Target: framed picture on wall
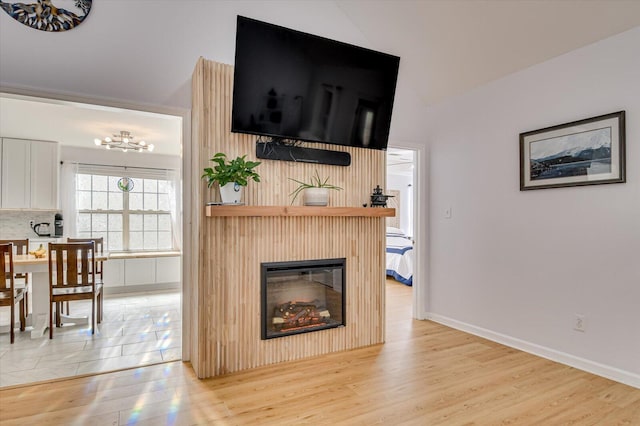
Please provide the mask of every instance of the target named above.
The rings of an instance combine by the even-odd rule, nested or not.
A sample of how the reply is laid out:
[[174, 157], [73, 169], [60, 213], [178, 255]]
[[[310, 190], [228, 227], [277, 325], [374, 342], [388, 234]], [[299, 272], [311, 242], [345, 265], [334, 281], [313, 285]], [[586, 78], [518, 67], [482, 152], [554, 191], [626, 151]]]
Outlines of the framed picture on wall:
[[526, 190], [584, 185], [625, 182], [625, 110], [608, 114], [527, 132], [520, 134], [520, 191]]

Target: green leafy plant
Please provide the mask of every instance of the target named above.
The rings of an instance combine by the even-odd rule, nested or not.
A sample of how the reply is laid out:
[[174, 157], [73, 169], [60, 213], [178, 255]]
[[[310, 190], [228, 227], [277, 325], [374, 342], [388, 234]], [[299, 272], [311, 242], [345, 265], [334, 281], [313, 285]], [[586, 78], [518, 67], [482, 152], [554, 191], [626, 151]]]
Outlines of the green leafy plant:
[[204, 173], [201, 178], [206, 180], [209, 188], [217, 181], [221, 187], [230, 182], [235, 182], [241, 186], [247, 186], [249, 178], [256, 182], [260, 182], [260, 176], [253, 169], [262, 163], [261, 162], [245, 161], [246, 155], [238, 157], [230, 161], [227, 160], [226, 154], [222, 153], [217, 153], [209, 160], [217, 164], [213, 168], [209, 167], [204, 169]]
[[293, 196], [291, 203], [292, 204], [300, 193], [304, 190], [308, 188], [323, 188], [337, 190], [342, 190], [342, 188], [331, 184], [327, 183], [329, 178], [322, 180], [316, 170], [314, 175], [310, 177], [310, 182], [304, 182], [291, 178], [288, 179], [299, 184], [299, 186], [291, 193], [288, 195]]

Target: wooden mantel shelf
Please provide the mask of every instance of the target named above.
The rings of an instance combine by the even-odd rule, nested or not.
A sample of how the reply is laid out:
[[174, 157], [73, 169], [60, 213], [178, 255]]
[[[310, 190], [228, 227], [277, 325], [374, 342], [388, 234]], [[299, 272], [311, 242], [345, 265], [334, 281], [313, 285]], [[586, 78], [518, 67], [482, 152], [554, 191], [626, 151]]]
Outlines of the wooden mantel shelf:
[[295, 206], [206, 206], [206, 216], [211, 217], [270, 217], [277, 216], [290, 217], [309, 216], [307, 217], [320, 216], [353, 217], [391, 217], [395, 216], [395, 209], [391, 208], [348, 207], [327, 207]]

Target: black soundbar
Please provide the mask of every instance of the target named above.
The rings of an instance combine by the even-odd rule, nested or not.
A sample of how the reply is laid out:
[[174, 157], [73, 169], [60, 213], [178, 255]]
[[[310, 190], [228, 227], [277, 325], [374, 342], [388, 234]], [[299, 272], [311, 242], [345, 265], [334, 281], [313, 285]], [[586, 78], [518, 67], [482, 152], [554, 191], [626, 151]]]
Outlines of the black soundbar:
[[301, 162], [323, 164], [341, 166], [349, 166], [351, 163], [351, 155], [347, 152], [336, 151], [308, 148], [296, 146], [292, 146], [274, 142], [256, 142], [256, 154], [257, 158], [262, 159]]

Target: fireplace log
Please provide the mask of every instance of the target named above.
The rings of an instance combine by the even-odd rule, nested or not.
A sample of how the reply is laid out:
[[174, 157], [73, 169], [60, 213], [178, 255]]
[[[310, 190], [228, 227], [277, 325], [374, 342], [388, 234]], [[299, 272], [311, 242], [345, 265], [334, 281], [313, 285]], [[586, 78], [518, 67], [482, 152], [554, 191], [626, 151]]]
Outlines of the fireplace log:
[[316, 324], [323, 324], [330, 315], [329, 311], [324, 307], [317, 307], [316, 305], [305, 302], [295, 302], [291, 301], [277, 306], [274, 310], [274, 315], [272, 319], [272, 324], [278, 329], [285, 329]]

